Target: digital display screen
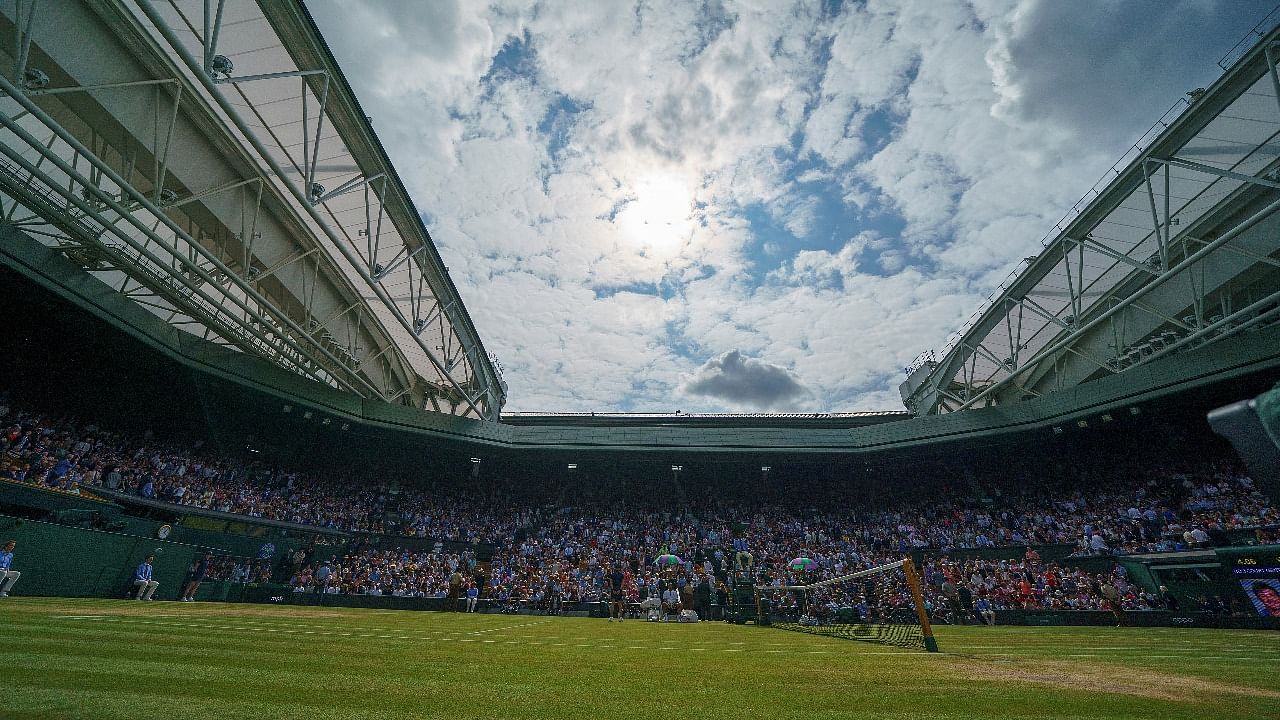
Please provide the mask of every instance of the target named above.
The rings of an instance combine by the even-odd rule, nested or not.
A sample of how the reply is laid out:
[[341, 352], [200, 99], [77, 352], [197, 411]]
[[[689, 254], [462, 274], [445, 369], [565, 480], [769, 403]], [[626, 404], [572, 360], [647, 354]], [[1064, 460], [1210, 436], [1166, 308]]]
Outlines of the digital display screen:
[[1233, 574], [1242, 579], [1249, 577], [1268, 578], [1280, 578], [1280, 551], [1274, 550], [1266, 550], [1237, 554], [1229, 559], [1228, 564]]
[[1280, 548], [1273, 546], [1244, 552], [1234, 551], [1229, 558], [1224, 559], [1232, 574], [1236, 577], [1245, 595], [1259, 616], [1280, 618]]
[[1269, 617], [1280, 618], [1280, 579], [1240, 580], [1243, 590], [1258, 614], [1263, 617]]

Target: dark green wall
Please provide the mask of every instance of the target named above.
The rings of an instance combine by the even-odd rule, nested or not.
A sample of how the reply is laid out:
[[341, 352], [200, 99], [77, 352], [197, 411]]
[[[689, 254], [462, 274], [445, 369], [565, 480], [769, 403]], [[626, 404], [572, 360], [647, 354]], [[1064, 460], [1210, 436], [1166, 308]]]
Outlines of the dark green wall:
[[15, 540], [17, 544], [11, 569], [23, 573], [12, 594], [26, 596], [123, 597], [131, 590], [134, 570], [147, 554], [156, 554], [152, 578], [160, 583], [155, 595], [156, 599], [176, 600], [198, 547], [140, 536], [74, 528], [0, 515], [0, 542]]

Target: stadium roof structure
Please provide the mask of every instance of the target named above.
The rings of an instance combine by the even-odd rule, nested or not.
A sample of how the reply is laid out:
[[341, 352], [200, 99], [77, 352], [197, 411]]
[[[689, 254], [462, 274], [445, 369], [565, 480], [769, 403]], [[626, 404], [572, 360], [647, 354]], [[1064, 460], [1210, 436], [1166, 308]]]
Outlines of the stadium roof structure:
[[1, 98], [0, 193], [6, 228], [34, 237], [78, 264], [85, 273], [184, 332], [271, 362], [303, 377], [366, 398], [475, 419], [496, 420], [505, 400], [506, 386], [488, 354], [413, 203], [315, 24], [301, 3], [245, 0], [83, 0], [29, 0], [0, 8], [0, 27], [12, 41], [0, 46]]
[[916, 416], [995, 406], [992, 414], [940, 424], [904, 413], [756, 414], [501, 413], [507, 386], [487, 352], [409, 195], [305, 7], [295, 0], [26, 0], [0, 10], [0, 261], [188, 367], [195, 368], [314, 410], [321, 417], [510, 448], [569, 447], [737, 449], [751, 447], [847, 452], [1053, 423], [1216, 377], [1274, 366], [1279, 344], [1265, 342], [1280, 311], [1279, 175], [1280, 30], [1272, 30], [1243, 52], [1232, 51], [1221, 79], [1173, 107], [1072, 211], [938, 356], [921, 358], [902, 387], [904, 404]]
[[1261, 328], [1280, 317], [1280, 238], [1275, 213], [1280, 206], [1280, 83], [1275, 64], [1280, 57], [1280, 29], [1255, 28], [1251, 49], [1243, 41], [1220, 63], [1225, 71], [1211, 87], [1190, 90], [1099, 180], [1042, 241], [1043, 250], [1023, 260], [1000, 288], [939, 353], [925, 353], [907, 370], [908, 378], [900, 388], [905, 406], [915, 414], [940, 414], [980, 407], [1006, 405], [1105, 377], [1130, 373], [1162, 358]]

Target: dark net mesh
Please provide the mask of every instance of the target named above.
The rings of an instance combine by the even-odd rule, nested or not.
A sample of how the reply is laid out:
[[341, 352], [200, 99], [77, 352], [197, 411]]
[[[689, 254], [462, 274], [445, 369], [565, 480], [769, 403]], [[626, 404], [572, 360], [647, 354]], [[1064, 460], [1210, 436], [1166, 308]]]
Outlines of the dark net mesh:
[[759, 601], [760, 623], [786, 630], [910, 648], [924, 649], [927, 644], [902, 563], [895, 563], [839, 578], [805, 584], [777, 581], [757, 587]]

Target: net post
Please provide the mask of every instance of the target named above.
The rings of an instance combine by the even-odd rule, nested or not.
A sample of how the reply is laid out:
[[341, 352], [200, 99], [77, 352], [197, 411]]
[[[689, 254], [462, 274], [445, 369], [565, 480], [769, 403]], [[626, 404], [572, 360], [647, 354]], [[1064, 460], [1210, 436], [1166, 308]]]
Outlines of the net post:
[[904, 559], [902, 567], [904, 571], [906, 581], [911, 592], [917, 615], [921, 625], [925, 648], [928, 652], [940, 652], [932, 630], [924, 604], [919, 577], [912, 561], [909, 557]]

